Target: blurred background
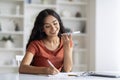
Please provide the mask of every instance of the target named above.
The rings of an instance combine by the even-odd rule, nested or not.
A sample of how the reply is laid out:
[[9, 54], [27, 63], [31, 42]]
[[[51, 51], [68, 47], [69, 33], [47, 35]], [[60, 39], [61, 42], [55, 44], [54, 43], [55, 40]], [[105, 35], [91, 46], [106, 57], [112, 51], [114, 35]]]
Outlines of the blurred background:
[[73, 56], [73, 63], [74, 63], [72, 71], [119, 71], [120, 69], [120, 58], [119, 60], [120, 54], [120, 36], [119, 38], [120, 30], [120, 23], [117, 21], [120, 21], [120, 15], [119, 17], [120, 11], [120, 5], [119, 7], [120, 1], [118, 0], [0, 0], [0, 60], [0, 72], [17, 72], [18, 70], [19, 64], [18, 60], [23, 58], [19, 56], [24, 56], [25, 52], [26, 49], [25, 49], [29, 36], [34, 25], [34, 22], [36, 17], [40, 11], [47, 8], [54, 9], [60, 16], [65, 26], [67, 32], [68, 31], [79, 31], [82, 33], [74, 35], [73, 36], [74, 45]]

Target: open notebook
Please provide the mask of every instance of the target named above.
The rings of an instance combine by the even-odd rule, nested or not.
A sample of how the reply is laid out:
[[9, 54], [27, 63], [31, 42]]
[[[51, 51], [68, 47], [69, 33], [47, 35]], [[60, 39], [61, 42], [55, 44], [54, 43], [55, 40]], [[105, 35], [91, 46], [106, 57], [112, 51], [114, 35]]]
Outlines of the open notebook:
[[120, 78], [120, 72], [79, 72], [81, 73], [74, 72], [71, 72], [67, 73], [61, 73], [54, 75], [47, 75], [50, 77], [63, 77], [61, 78], [73, 76], [76, 77], [85, 77], [89, 76], [102, 77], [115, 78]]
[[86, 76], [90, 76], [103, 77], [116, 78], [120, 78], [120, 72], [87, 72], [83, 74], [86, 74]]

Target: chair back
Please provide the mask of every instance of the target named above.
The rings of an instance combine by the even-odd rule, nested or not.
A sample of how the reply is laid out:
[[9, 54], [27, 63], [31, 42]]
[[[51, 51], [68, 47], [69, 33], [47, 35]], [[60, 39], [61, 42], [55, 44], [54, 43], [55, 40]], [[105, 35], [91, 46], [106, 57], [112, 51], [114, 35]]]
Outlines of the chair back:
[[24, 56], [22, 55], [16, 55], [17, 66], [18, 65], [19, 67], [21, 60], [22, 62], [22, 60]]

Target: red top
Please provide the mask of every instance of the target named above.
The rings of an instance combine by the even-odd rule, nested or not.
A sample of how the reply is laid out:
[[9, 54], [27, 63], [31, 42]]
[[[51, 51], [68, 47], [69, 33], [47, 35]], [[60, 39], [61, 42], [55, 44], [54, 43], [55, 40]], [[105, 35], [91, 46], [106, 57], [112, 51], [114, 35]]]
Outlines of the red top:
[[42, 67], [46, 67], [50, 66], [47, 61], [48, 58], [56, 68], [61, 71], [61, 70], [63, 66], [63, 42], [61, 39], [59, 47], [55, 50], [53, 51], [50, 50], [45, 47], [43, 42], [41, 41], [43, 40], [35, 40], [37, 41], [32, 41], [29, 46], [28, 45], [27, 51], [31, 52], [34, 56], [33, 60], [32, 61], [31, 65], [36, 66]]

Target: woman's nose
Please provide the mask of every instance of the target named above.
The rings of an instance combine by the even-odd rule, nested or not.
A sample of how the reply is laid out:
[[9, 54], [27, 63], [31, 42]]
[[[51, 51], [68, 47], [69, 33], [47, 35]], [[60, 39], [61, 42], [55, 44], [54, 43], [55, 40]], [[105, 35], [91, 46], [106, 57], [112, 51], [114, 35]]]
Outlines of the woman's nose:
[[53, 24], [51, 27], [52, 30], [55, 30], [56, 28]]

